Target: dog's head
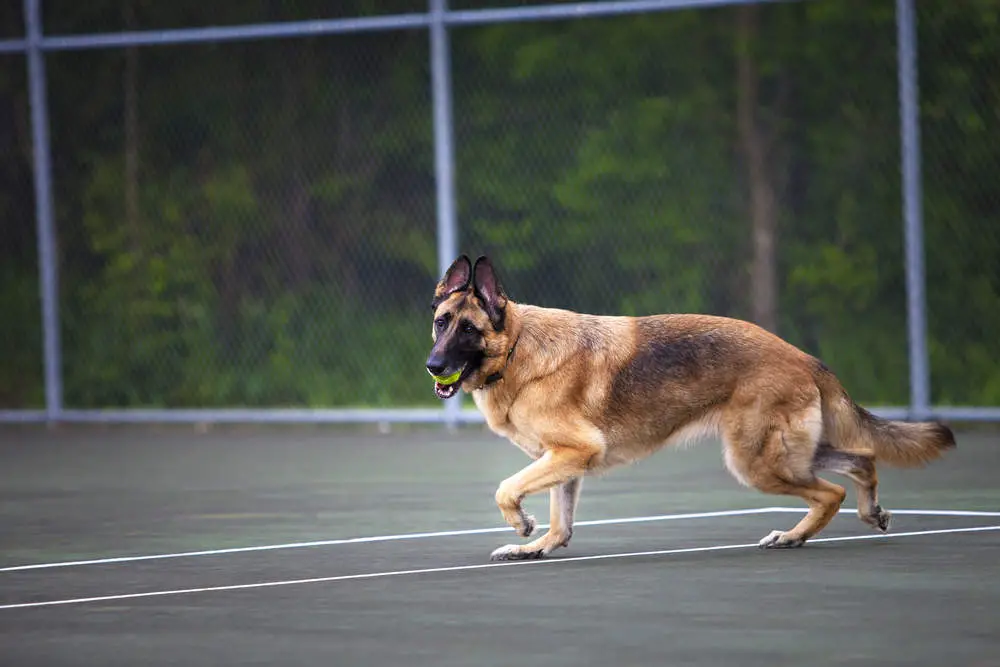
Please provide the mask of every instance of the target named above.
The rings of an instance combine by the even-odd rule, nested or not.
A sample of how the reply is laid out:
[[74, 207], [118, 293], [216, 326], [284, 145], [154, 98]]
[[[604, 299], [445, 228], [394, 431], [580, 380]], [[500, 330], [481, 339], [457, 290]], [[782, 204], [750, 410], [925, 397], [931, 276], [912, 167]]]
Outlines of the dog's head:
[[483, 255], [472, 264], [467, 256], [461, 255], [450, 267], [436, 287], [432, 305], [434, 312], [432, 328], [433, 345], [426, 364], [427, 369], [435, 381], [435, 394], [442, 399], [452, 398], [463, 385], [470, 389], [482, 386], [490, 375], [503, 369], [508, 355], [509, 333], [506, 326], [508, 301], [490, 260]]

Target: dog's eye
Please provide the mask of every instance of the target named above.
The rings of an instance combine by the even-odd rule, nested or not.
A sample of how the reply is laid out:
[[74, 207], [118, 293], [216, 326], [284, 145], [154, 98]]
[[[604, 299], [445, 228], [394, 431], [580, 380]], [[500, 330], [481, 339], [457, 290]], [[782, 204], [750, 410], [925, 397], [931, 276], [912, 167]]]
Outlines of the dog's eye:
[[461, 329], [463, 333], [469, 334], [473, 334], [478, 333], [478, 331], [475, 326], [470, 323], [466, 321], [461, 324]]
[[447, 323], [447, 319], [444, 317], [440, 317], [435, 319], [435, 327], [438, 331], [442, 331], [446, 327]]

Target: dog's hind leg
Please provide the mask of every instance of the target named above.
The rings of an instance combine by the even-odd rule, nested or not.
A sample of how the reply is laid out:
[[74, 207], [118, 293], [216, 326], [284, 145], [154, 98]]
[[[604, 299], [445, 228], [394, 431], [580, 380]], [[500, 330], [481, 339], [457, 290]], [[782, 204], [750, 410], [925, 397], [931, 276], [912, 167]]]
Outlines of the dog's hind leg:
[[760, 541], [761, 548], [787, 548], [800, 546], [823, 529], [838, 512], [846, 494], [844, 488], [814, 476], [813, 461], [820, 432], [819, 405], [815, 404], [790, 413], [761, 415], [757, 410], [746, 411], [730, 422], [724, 430], [726, 463], [731, 472], [744, 483], [766, 493], [793, 495], [803, 498], [809, 506], [806, 516], [790, 530], [772, 532]]
[[491, 560], [514, 560], [540, 558], [547, 555], [556, 549], [567, 545], [572, 537], [574, 517], [583, 481], [583, 477], [577, 477], [550, 489], [550, 526], [546, 533], [530, 543], [522, 545], [511, 544], [499, 548], [491, 554]]
[[864, 522], [883, 532], [888, 531], [891, 520], [891, 513], [881, 507], [878, 502], [877, 475], [873, 457], [860, 454], [839, 451], [826, 443], [821, 443], [813, 459], [813, 469], [817, 471], [829, 471], [847, 476], [854, 482], [858, 504], [858, 516]]
[[775, 530], [759, 541], [760, 548], [788, 548], [801, 546], [810, 538], [822, 530], [838, 512], [846, 494], [844, 488], [820, 478], [815, 477], [807, 482], [791, 483], [775, 478], [756, 485], [761, 490], [767, 493], [794, 495], [801, 497], [807, 502], [809, 509], [805, 517], [789, 531]]

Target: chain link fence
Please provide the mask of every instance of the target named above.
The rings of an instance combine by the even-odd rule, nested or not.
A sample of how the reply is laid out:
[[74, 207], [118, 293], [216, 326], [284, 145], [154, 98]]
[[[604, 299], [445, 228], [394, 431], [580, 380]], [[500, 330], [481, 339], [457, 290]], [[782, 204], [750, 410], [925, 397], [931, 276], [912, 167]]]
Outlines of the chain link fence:
[[[429, 18], [424, 0], [215, 3], [51, 0], [44, 5], [46, 34], [73, 35], [402, 15], [418, 27], [316, 35], [305, 23], [296, 38], [52, 50], [45, 54], [59, 271], [62, 401], [70, 411], [119, 408], [381, 408], [380, 420], [398, 408], [439, 407], [422, 367], [429, 344], [429, 296], [440, 271]], [[450, 39], [459, 250], [493, 255], [514, 300], [599, 313], [707, 312], [756, 320], [827, 361], [861, 403], [898, 407], [910, 401], [895, 3], [891, 0], [823, 0], [754, 4], [542, 22], [485, 22], [474, 14], [484, 7], [531, 8], [532, 3], [453, 0]], [[930, 362], [934, 404], [1000, 407], [1000, 354], [991, 334], [1000, 315], [1000, 232], [994, 176], [1000, 166], [999, 90], [991, 78], [1000, 53], [994, 4], [925, 0], [919, 6]], [[43, 408], [45, 395], [25, 57], [0, 54], [0, 127], [0, 188], [1, 322], [7, 349], [0, 371], [0, 409]], [[13, 22], [22, 20], [19, 6], [0, 7]]]
[[923, 144], [928, 324], [932, 396], [936, 404], [1000, 406], [1000, 241], [1000, 84], [1000, 4], [982, 1], [960, 4], [942, 2], [917, 4], [920, 33], [920, 60]]
[[[45, 406], [42, 374], [42, 322], [39, 301], [39, 272], [32, 183], [30, 167], [32, 149], [28, 127], [28, 99], [24, 56], [0, 54], [0, 306], [0, 342], [3, 348], [0, 364], [0, 408], [21, 409], [37, 409]], [[0, 10], [6, 20], [11, 15]]]
[[411, 377], [425, 355], [427, 282], [435, 272], [433, 188], [428, 169], [432, 141], [426, 76], [427, 46], [424, 34], [412, 31], [339, 37], [54, 54], [49, 60], [54, 153], [71, 158], [58, 165], [55, 181], [62, 249], [65, 402], [68, 407], [393, 406], [420, 402]]
[[[602, 313], [704, 312], [756, 320], [827, 360], [861, 401], [897, 406], [907, 402], [906, 316], [903, 277], [894, 11], [891, 2], [874, 3], [880, 11], [859, 11], [858, 3], [826, 2], [693, 10], [560, 23], [502, 24], [457, 32], [455, 82], [464, 247], [488, 250], [499, 258], [517, 295], [529, 301]], [[755, 220], [754, 189], [774, 203]], [[762, 257], [754, 234], [767, 234], [776, 252]], [[762, 262], [770, 276], [761, 280], [754, 269]]]
[[83, 3], [73, 0], [43, 0], [45, 32], [52, 34], [71, 34], [106, 33], [137, 30], [166, 30], [216, 26], [260, 25], [287, 22], [378, 16], [424, 12], [427, 8], [426, 0], [350, 0], [342, 1], [320, 0], [251, 0], [207, 3], [197, 0], [177, 0], [167, 3], [150, 0], [101, 0]]

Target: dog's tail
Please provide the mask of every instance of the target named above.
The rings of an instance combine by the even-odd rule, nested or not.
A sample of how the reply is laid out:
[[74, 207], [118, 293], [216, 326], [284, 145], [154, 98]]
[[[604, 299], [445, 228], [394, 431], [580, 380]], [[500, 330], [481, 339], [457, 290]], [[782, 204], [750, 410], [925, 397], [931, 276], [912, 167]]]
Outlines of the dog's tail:
[[911, 423], [887, 420], [874, 415], [853, 401], [839, 381], [825, 365], [818, 361], [814, 376], [821, 395], [824, 428], [831, 445], [838, 449], [873, 455], [875, 459], [900, 467], [920, 467], [938, 458], [947, 450], [956, 447], [954, 436], [949, 427], [938, 422]]

